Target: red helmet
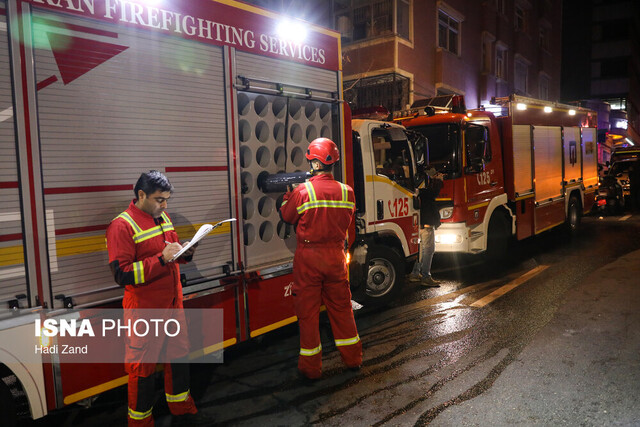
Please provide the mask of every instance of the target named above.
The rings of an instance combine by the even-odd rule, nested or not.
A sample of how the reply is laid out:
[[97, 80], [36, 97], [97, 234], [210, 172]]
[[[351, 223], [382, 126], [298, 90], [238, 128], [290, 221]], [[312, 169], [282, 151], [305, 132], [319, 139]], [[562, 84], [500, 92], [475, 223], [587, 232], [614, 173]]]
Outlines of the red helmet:
[[327, 138], [317, 138], [310, 143], [306, 153], [306, 157], [309, 161], [316, 159], [326, 165], [331, 165], [339, 160], [339, 152], [335, 143], [331, 140]]

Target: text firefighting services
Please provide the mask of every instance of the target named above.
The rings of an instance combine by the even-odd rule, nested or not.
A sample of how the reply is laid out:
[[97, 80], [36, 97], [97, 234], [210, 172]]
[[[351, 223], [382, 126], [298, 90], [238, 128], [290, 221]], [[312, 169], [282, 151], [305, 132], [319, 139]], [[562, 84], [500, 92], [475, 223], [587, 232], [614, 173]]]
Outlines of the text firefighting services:
[[291, 58], [319, 64], [325, 64], [326, 60], [325, 50], [315, 46], [283, 39], [267, 33], [257, 33], [252, 30], [217, 22], [207, 19], [125, 0], [32, 0], [35, 2], [76, 13], [87, 14], [111, 21], [158, 30], [180, 36], [199, 39], [204, 41], [261, 51], [269, 54]]

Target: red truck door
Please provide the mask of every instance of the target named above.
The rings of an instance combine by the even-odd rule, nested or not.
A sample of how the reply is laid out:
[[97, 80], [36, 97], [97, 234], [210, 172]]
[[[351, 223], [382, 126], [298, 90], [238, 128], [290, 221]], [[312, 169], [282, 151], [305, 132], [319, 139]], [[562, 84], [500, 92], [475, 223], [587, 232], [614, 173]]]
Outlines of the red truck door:
[[502, 157], [498, 135], [493, 121], [486, 117], [472, 117], [464, 123], [463, 130], [464, 158], [464, 175], [466, 196], [468, 209], [467, 224], [472, 225], [482, 222], [488, 206], [491, 200], [498, 195], [504, 193], [504, 183], [502, 165]]

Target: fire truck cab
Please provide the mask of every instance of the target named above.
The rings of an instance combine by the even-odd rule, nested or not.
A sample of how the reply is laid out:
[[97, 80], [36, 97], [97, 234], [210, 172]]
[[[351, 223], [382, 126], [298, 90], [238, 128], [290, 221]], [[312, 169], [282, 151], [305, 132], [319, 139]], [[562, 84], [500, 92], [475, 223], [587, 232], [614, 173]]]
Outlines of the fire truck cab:
[[442, 222], [435, 235], [436, 252], [485, 253], [492, 257], [503, 255], [511, 238], [523, 239], [563, 224], [575, 231], [579, 225], [581, 215], [589, 210], [593, 204], [597, 186], [596, 113], [586, 109], [513, 95], [507, 98], [496, 99], [490, 108], [466, 111], [462, 97], [457, 95], [437, 97], [424, 101], [419, 109], [399, 114], [397, 120], [410, 130], [419, 132], [427, 138], [429, 164], [445, 175], [444, 185], [437, 200]]
[[374, 120], [354, 119], [352, 125], [354, 189], [356, 196], [356, 241], [352, 247], [350, 270], [352, 284], [360, 282], [366, 285], [364, 291], [356, 289], [354, 293], [365, 300], [388, 299], [399, 289], [398, 283], [403, 280], [407, 262], [418, 252], [419, 210], [414, 200], [415, 191], [424, 179], [424, 171], [419, 167], [424, 160], [424, 138], [410, 138], [403, 127], [398, 124]]

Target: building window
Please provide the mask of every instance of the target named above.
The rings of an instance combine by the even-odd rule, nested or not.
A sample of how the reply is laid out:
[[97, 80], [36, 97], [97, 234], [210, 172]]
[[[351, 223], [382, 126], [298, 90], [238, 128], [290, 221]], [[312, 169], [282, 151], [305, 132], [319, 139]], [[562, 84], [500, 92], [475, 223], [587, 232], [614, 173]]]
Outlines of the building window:
[[491, 73], [492, 67], [492, 45], [496, 38], [487, 33], [483, 34], [481, 50], [482, 58], [481, 68], [483, 73]]
[[353, 34], [354, 40], [357, 40], [392, 33], [392, 1], [387, 0], [385, 1], [359, 7], [353, 10], [353, 15], [354, 29]]
[[398, 74], [392, 73], [378, 76], [369, 77], [357, 80], [349, 81], [344, 82], [344, 98], [349, 104], [352, 110], [373, 107], [382, 106], [391, 112], [404, 109], [409, 103], [410, 81], [408, 78]]
[[438, 46], [457, 55], [459, 52], [459, 29], [460, 25], [458, 21], [450, 16], [442, 10], [439, 10], [438, 19]]
[[396, 32], [399, 36], [408, 40], [410, 39], [410, 7], [409, 0], [396, 0], [396, 14], [397, 18], [396, 22], [397, 28]]
[[550, 50], [549, 49], [550, 29], [543, 26], [540, 26], [539, 31], [539, 43], [540, 47], [546, 50]]
[[549, 79], [547, 76], [541, 75], [539, 77], [539, 99], [545, 100], [549, 100]]
[[500, 45], [496, 47], [496, 68], [495, 72], [496, 78], [503, 80], [507, 80], [507, 56], [508, 52], [505, 46]]
[[607, 22], [602, 22], [602, 37], [601, 41], [612, 41], [627, 40], [631, 37], [630, 34], [631, 25], [629, 25], [629, 21], [623, 19], [621, 20], [611, 20]]
[[629, 75], [629, 62], [628, 58], [609, 58], [600, 62], [600, 73], [599, 77], [604, 78], [621, 78]]
[[628, 111], [627, 107], [627, 99], [625, 98], [613, 98], [609, 99], [602, 99], [603, 102], [606, 102], [610, 104], [611, 111], [612, 110], [623, 110]]
[[520, 60], [516, 60], [514, 63], [515, 67], [514, 89], [517, 94], [526, 95], [528, 94], [528, 64]]
[[489, 72], [490, 70], [489, 68], [490, 60], [488, 56], [488, 52], [490, 52], [489, 46], [487, 46], [487, 44], [485, 40], [483, 40], [482, 45], [482, 62], [481, 67], [483, 72]]
[[516, 5], [515, 8], [514, 24], [516, 31], [520, 31], [524, 32], [526, 29], [525, 11], [523, 7], [519, 5]]
[[335, 27], [341, 33], [344, 43], [352, 42], [389, 34], [395, 34], [406, 39], [410, 38], [410, 0], [379, 0], [368, 2], [360, 0], [336, 0], [334, 4]]

